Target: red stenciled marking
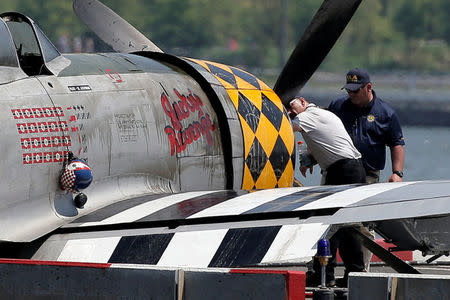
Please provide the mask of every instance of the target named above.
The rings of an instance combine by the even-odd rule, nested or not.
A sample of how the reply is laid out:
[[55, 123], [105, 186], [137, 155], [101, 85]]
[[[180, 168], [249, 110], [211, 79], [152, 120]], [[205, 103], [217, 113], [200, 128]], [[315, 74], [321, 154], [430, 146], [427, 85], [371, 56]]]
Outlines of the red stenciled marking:
[[53, 153], [51, 152], [43, 152], [43, 155], [44, 163], [49, 163], [53, 162]]
[[41, 137], [41, 146], [44, 148], [52, 147], [51, 137]]
[[44, 111], [44, 116], [47, 117], [54, 117], [54, 115], [53, 108], [51, 107], [47, 107], [43, 109]]
[[23, 138], [22, 137], [20, 141], [22, 149], [41, 148], [46, 148], [64, 146], [70, 146], [72, 145], [70, 136], [56, 136], [52, 137], [39, 137]]
[[42, 163], [42, 152], [37, 152], [39, 153], [33, 153], [33, 163]]
[[19, 134], [24, 134], [28, 133], [28, 129], [26, 128], [28, 128], [26, 123], [18, 123], [17, 125], [16, 123], [18, 130]]
[[20, 109], [11, 109], [11, 111], [13, 115], [14, 119], [23, 119], [23, 117], [22, 113]]
[[39, 137], [34, 138], [33, 136], [31, 139], [30, 137], [31, 145], [32, 143], [32, 148], [40, 148], [41, 146], [41, 142]]
[[35, 116], [35, 118], [43, 118], [44, 116], [42, 109], [43, 108], [33, 108], [32, 110]]
[[63, 151], [57, 151], [59, 152], [54, 152], [53, 155], [54, 162], [62, 162], [64, 158], [63, 153]]
[[60, 147], [61, 145], [61, 138], [59, 136], [56, 136], [52, 137], [52, 146], [55, 147]]
[[57, 122], [56, 121], [52, 121], [47, 123], [48, 124], [49, 132], [57, 132], [59, 131], [59, 127]]
[[22, 109], [22, 113], [23, 115], [26, 119], [30, 118], [34, 118], [34, 116], [33, 111], [29, 108], [25, 108], [27, 109]]
[[55, 115], [59, 117], [64, 117], [64, 113], [62, 108], [60, 107], [55, 107], [54, 110]]
[[119, 73], [116, 72], [111, 69], [106, 69], [105, 71], [108, 75], [110, 78], [119, 83], [123, 82], [123, 81]]
[[60, 127], [61, 131], [68, 131], [68, 129], [67, 122], [65, 121], [59, 121], [58, 123], [59, 125], [59, 129]]
[[[51, 132], [53, 133], [62, 132], [76, 132], [80, 131], [80, 126], [68, 126], [68, 121], [53, 119], [55, 121], [47, 120], [39, 122], [16, 123], [19, 135], [29, 134], [34, 135]], [[44, 148], [48, 151], [48, 148], [71, 147], [72, 143], [71, 137], [63, 135], [56, 136], [48, 136], [44, 137], [40, 136], [19, 138], [20, 148], [24, 150], [29, 150], [33, 149], [38, 150]], [[10, 109], [13, 117], [18, 120], [22, 119], [55, 118], [64, 117], [65, 113], [62, 107], [35, 107], [31, 108]], [[55, 162], [63, 162], [67, 155], [67, 151], [58, 151], [54, 152], [41, 152], [22, 153], [23, 161], [24, 164], [35, 164]], [[69, 106], [67, 110], [85, 109], [81, 106]], [[77, 122], [76, 114], [69, 117], [71, 121]]]
[[171, 104], [166, 94], [163, 93], [161, 96], [161, 103], [165, 113], [171, 119], [172, 125], [175, 130], [181, 130], [182, 128], [181, 121], [189, 117], [191, 113], [198, 111], [198, 118], [200, 118], [205, 114], [202, 110], [203, 104], [199, 96], [193, 94], [189, 89], [189, 93], [187, 96], [179, 93], [175, 88], [174, 91], [176, 95], [181, 100]]
[[28, 133], [38, 133], [38, 128], [37, 123], [27, 123], [28, 131]]
[[[207, 141], [208, 145], [213, 146], [213, 140], [211, 132], [215, 130], [215, 126], [211, 120], [209, 115], [204, 113], [202, 109], [203, 103], [200, 98], [189, 90], [188, 95], [181, 94], [175, 89], [173, 89], [179, 100], [171, 104], [165, 92], [161, 96], [161, 104], [166, 115], [170, 118], [172, 126], [167, 126], [164, 130], [169, 139], [171, 147], [171, 155], [173, 156], [175, 152], [180, 153], [185, 150], [188, 145], [198, 140], [201, 136], [205, 136]], [[198, 111], [198, 121], [194, 121], [183, 128], [181, 121], [191, 116], [191, 113], [194, 113]]]
[[66, 137], [61, 137], [62, 142], [63, 140], [62, 145], [65, 146], [71, 146], [71, 140], [70, 136], [64, 136]]
[[21, 119], [40, 118], [49, 117], [47, 118], [54, 117], [64, 117], [64, 113], [62, 107], [46, 107], [44, 108], [31, 108], [15, 109], [11, 109], [14, 119]]
[[23, 154], [23, 164], [32, 164], [32, 155], [29, 153], [25, 153], [27, 154]]
[[165, 127], [165, 132], [168, 136], [170, 142], [171, 148], [171, 155], [173, 156], [175, 152], [180, 153], [185, 150], [187, 146], [198, 140], [202, 135], [206, 137], [207, 142], [210, 146], [214, 145], [211, 131], [214, 131], [212, 123], [208, 114], [201, 118], [200, 122], [194, 122], [188, 126], [185, 130], [181, 130], [177, 132], [170, 126]]
[[[82, 138], [80, 134], [77, 134], [78, 140], [78, 141], [80, 144], [81, 145], [82, 143]], [[77, 153], [78, 155], [79, 156], [80, 156], [82, 151], [82, 147], [80, 145], [80, 147]]]
[[45, 133], [48, 132], [48, 127], [47, 122], [38, 122], [37, 125], [39, 129], [40, 134], [41, 133]]
[[31, 143], [29, 138], [21, 138], [21, 141], [22, 149], [30, 149], [31, 147]]
[[54, 152], [44, 152], [28, 153], [24, 153], [23, 156], [23, 164], [36, 164], [58, 162], [62, 162], [68, 158], [68, 152], [66, 151], [58, 151]]

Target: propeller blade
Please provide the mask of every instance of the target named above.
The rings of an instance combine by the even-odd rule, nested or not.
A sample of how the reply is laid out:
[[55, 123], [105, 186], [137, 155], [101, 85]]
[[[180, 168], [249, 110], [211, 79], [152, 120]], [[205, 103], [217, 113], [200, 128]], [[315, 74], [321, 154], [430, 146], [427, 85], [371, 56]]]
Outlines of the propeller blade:
[[73, 8], [77, 16], [100, 38], [107, 44], [112, 47], [115, 51], [125, 53], [140, 51], [164, 52], [135, 28], [109, 8], [97, 0], [74, 0]]
[[290, 99], [296, 96], [301, 89], [320, 65], [339, 37], [352, 17], [362, 0], [324, 0], [321, 6], [316, 13], [287, 62], [279, 76], [273, 89], [281, 99], [284, 105], [288, 108]]

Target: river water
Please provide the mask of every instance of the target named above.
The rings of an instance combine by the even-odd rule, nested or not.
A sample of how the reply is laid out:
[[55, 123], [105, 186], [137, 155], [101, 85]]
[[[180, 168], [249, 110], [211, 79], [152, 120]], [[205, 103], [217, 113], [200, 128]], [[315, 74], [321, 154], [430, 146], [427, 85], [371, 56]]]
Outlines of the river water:
[[[408, 126], [403, 126], [402, 128], [405, 140], [405, 154], [404, 181], [447, 179], [450, 180], [450, 127], [430, 127]], [[296, 164], [295, 177], [305, 186], [319, 185], [321, 176], [320, 173], [320, 168], [316, 165], [312, 174], [307, 173], [307, 177], [305, 179], [298, 170], [299, 165], [297, 160]], [[381, 181], [387, 181], [391, 174], [390, 150], [386, 147], [387, 153], [386, 166], [381, 175]], [[297, 140], [301, 139], [301, 135], [296, 135]]]

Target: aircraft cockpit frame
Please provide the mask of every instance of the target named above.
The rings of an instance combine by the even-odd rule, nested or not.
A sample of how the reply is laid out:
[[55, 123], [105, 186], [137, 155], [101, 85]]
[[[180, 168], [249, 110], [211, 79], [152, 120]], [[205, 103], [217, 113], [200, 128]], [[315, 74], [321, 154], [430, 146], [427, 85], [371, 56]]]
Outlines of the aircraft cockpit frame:
[[[5, 66], [19, 68], [28, 76], [51, 75], [55, 75], [70, 64], [69, 60], [65, 59], [57, 49], [50, 41], [35, 22], [28, 17], [20, 13], [14, 12], [7, 12], [1, 14], [0, 36], [5, 43], [0, 50], [0, 67]], [[25, 76], [19, 72], [15, 72], [20, 74], [19, 78], [15, 77], [14, 79], [18, 79]], [[4, 81], [0, 77], [0, 82]]]
[[22, 78], [27, 77], [20, 67], [16, 51], [15, 46], [10, 33], [8, 27], [4, 21], [0, 17], [0, 39], [3, 43], [0, 43], [0, 70], [4, 70], [7, 72], [0, 72], [0, 84], [10, 82]]

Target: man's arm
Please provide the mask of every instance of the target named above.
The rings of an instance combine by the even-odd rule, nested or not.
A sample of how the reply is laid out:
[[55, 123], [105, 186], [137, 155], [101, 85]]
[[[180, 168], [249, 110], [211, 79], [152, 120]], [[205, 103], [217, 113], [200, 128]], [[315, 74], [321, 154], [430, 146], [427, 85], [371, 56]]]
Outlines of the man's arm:
[[301, 127], [299, 122], [297, 122], [299, 121], [295, 119], [293, 120], [292, 121], [292, 125], [293, 131], [295, 131], [300, 132], [304, 130]]
[[[398, 171], [402, 172], [403, 171], [404, 163], [404, 150], [402, 145], [397, 145], [395, 146], [390, 148], [391, 152], [392, 169], [393, 173], [394, 171]], [[401, 177], [396, 174], [392, 174], [388, 180], [388, 182], [400, 182], [402, 181], [402, 177]]]

